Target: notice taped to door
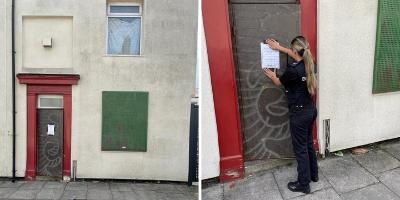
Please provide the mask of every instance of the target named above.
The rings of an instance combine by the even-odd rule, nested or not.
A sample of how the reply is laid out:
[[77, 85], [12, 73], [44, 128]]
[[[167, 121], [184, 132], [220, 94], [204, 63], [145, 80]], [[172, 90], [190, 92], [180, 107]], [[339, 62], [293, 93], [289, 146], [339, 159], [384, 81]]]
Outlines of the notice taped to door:
[[280, 60], [279, 51], [271, 49], [268, 45], [269, 44], [261, 43], [260, 42], [261, 50], [261, 66], [263, 69], [268, 68], [272, 68], [279, 69], [280, 67]]
[[49, 123], [47, 128], [48, 128], [47, 134], [50, 135], [54, 136], [55, 134], [55, 130], [54, 132], [55, 128], [55, 125], [50, 124]]

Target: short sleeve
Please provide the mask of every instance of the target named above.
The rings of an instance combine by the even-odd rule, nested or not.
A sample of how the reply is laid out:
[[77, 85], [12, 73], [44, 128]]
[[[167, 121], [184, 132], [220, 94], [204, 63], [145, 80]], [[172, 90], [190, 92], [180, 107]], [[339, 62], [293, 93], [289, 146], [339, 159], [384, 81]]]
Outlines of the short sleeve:
[[290, 83], [295, 81], [297, 78], [297, 71], [292, 67], [288, 67], [282, 76], [279, 78], [281, 83], [285, 86], [289, 85]]

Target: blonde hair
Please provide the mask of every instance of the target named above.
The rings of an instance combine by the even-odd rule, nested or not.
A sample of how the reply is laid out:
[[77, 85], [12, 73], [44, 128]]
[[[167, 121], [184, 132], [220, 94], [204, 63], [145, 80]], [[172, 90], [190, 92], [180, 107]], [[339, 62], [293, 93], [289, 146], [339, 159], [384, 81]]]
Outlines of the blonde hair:
[[308, 92], [312, 95], [314, 95], [316, 91], [317, 85], [316, 76], [315, 78], [314, 69], [314, 62], [312, 54], [310, 50], [309, 44], [307, 40], [302, 36], [298, 36], [292, 40], [291, 44], [291, 48], [295, 51], [303, 58], [305, 65], [306, 76]]

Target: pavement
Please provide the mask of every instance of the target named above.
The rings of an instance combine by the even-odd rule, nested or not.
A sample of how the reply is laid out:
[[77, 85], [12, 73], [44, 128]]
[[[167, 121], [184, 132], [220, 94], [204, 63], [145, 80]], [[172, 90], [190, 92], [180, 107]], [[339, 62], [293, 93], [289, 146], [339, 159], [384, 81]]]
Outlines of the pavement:
[[20, 181], [13, 183], [10, 181], [0, 181], [0, 199], [38, 199], [42, 200], [49, 199], [72, 199], [115, 200], [193, 200], [198, 199], [198, 186], [190, 186], [190, 187], [183, 183], [164, 183], [160, 184], [154, 183], [115, 182], [101, 182], [97, 181], [87, 182], [68, 182], [46, 181]]
[[333, 155], [319, 160], [319, 182], [315, 183], [311, 182], [311, 194], [307, 194], [291, 192], [287, 188], [287, 182], [297, 179], [296, 162], [264, 171], [259, 171], [247, 176], [243, 179], [238, 181], [222, 184], [216, 183], [203, 186], [202, 195], [202, 200], [257, 200], [261, 199], [266, 200], [364, 200], [400, 200], [400, 139], [397, 139], [385, 142], [368, 146], [369, 152], [361, 155], [355, 155], [348, 151], [344, 151], [344, 156], [337, 156]]

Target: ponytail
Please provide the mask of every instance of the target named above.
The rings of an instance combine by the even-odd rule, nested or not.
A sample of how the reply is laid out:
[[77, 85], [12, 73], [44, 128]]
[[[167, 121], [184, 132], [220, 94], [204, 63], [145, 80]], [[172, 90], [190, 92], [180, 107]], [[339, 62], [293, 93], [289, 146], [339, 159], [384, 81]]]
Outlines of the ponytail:
[[296, 50], [303, 59], [305, 66], [307, 85], [308, 91], [312, 96], [315, 95], [317, 86], [317, 82], [314, 71], [314, 63], [311, 51], [310, 52], [309, 44], [306, 39], [302, 36], [299, 36], [292, 40], [291, 44], [292, 48]]
[[314, 63], [312, 55], [310, 49], [307, 49], [304, 51], [303, 58], [305, 64], [306, 76], [308, 92], [313, 96], [316, 92], [317, 83], [314, 71]]

